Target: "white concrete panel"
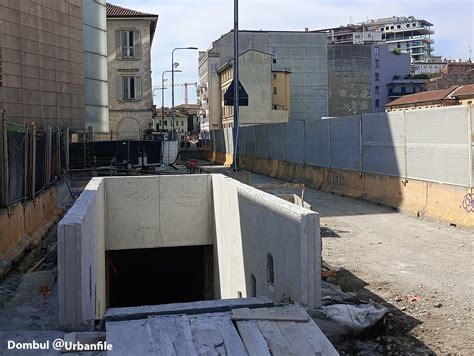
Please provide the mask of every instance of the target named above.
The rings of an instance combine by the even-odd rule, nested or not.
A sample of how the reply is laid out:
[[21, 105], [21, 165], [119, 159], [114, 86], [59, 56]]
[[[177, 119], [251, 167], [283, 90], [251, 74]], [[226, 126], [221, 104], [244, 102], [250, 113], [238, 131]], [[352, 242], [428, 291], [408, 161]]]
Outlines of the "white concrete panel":
[[107, 198], [107, 249], [111, 250], [201, 245], [212, 244], [209, 215], [210, 207], [208, 185], [208, 177], [204, 175], [194, 175], [192, 176], [128, 177], [115, 177], [107, 178], [106, 184]]
[[[212, 175], [216, 232], [215, 239], [215, 249], [218, 255], [216, 279], [220, 287], [220, 298], [231, 298], [237, 296], [240, 291], [243, 297], [252, 297], [251, 274], [256, 279], [256, 296], [267, 296], [276, 302], [286, 298], [311, 306], [320, 305], [320, 266], [318, 262], [320, 257], [319, 215], [316, 213], [285, 201], [267, 193], [258, 190], [221, 175]], [[267, 267], [267, 257], [269, 253], [273, 259], [274, 283], [270, 283]]]

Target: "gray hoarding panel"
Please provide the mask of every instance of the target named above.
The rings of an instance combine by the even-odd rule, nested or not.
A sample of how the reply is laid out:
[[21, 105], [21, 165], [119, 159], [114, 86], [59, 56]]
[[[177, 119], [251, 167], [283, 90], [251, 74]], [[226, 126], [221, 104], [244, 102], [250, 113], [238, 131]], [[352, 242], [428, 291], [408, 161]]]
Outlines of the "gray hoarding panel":
[[468, 106], [454, 106], [434, 109], [405, 111], [405, 121], [407, 136], [407, 165], [408, 177], [418, 179], [469, 186], [470, 182], [469, 161], [470, 139], [468, 133]]
[[245, 131], [245, 139], [246, 155], [253, 157], [256, 157], [256, 149], [255, 134], [255, 130], [254, 126], [247, 126], [240, 129]]
[[244, 129], [246, 128], [242, 127], [240, 128], [239, 129], [239, 138], [238, 136], [239, 144], [239, 154], [242, 155], [246, 155], [245, 137], [246, 133]]
[[463, 105], [456, 106], [421, 110], [409, 110], [405, 111], [405, 115], [407, 138], [407, 144], [415, 143], [416, 144], [468, 144], [469, 139], [468, 134], [468, 107]]
[[300, 163], [305, 163], [305, 142], [304, 121], [294, 121], [283, 124], [285, 125], [285, 140], [286, 160], [291, 162]]
[[468, 165], [469, 155], [468, 150], [465, 145], [452, 146], [438, 145], [423, 146], [419, 145], [409, 145], [407, 148], [407, 161], [408, 177], [411, 178], [452, 184], [465, 186], [469, 186], [470, 182], [469, 175], [469, 163]]
[[329, 119], [317, 119], [313, 120], [305, 120], [305, 134], [306, 156], [306, 164], [324, 167], [329, 167]]
[[352, 170], [360, 170], [360, 121], [359, 117], [344, 117], [342, 118], [336, 118], [330, 119], [331, 144], [330, 161], [330, 167]]
[[259, 126], [255, 126], [256, 148], [256, 153], [257, 157], [268, 159], [270, 155], [269, 148], [269, 125], [257, 125]]
[[270, 124], [269, 127], [269, 148], [270, 158], [274, 160], [286, 160], [285, 149], [285, 129], [284, 124]]
[[405, 175], [404, 130], [403, 125], [403, 112], [394, 112], [392, 113], [382, 113], [364, 114], [362, 118], [363, 158], [363, 171], [402, 177]]

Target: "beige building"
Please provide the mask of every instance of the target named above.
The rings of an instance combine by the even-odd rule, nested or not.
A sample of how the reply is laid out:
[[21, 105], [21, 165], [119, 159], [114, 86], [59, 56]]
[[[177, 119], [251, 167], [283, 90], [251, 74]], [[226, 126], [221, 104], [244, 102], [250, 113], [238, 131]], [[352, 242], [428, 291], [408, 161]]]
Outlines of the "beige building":
[[151, 127], [153, 123], [151, 68], [151, 47], [158, 19], [157, 15], [144, 13], [109, 4], [107, 4], [107, 26], [108, 60], [109, 108], [109, 127], [114, 137], [121, 139], [126, 138], [140, 138], [143, 131]]
[[[249, 50], [239, 55], [239, 78], [240, 82], [245, 89], [249, 97], [249, 106], [240, 106], [239, 113], [239, 122], [240, 126], [273, 123], [288, 122], [288, 116], [290, 105], [290, 72], [279, 71], [272, 72], [272, 60], [273, 56], [266, 53], [254, 50]], [[233, 106], [228, 106], [224, 105], [224, 95], [231, 84], [233, 79], [233, 64], [232, 61], [221, 67], [218, 71], [220, 83], [221, 111], [221, 119], [223, 128], [233, 127]]]
[[23, 124], [35, 122], [37, 126], [48, 125], [84, 129], [84, 63], [83, 40], [83, 0], [42, 1], [22, 0], [20, 1], [0, 1], [0, 110], [4, 110], [4, 115], [7, 120]]

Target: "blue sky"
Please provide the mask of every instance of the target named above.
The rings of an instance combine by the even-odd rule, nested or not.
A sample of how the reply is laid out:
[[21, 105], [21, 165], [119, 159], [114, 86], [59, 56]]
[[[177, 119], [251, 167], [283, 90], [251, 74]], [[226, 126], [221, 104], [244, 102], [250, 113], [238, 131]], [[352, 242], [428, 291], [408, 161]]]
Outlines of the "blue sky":
[[[473, 34], [474, 30], [474, 9], [473, 0], [398, 0], [392, 1], [370, 0], [239, 0], [239, 29], [292, 30], [304, 30], [305, 26], [311, 30], [339, 26], [350, 22], [357, 23], [367, 19], [394, 16], [413, 16], [423, 18], [434, 24], [434, 54], [453, 59], [466, 59], [470, 56], [468, 46], [472, 46], [474, 60]], [[159, 14], [159, 19], [152, 49], [152, 71], [153, 87], [161, 86], [161, 75], [164, 70], [169, 70], [171, 66], [171, 50], [176, 47], [196, 46], [201, 50], [207, 50], [211, 43], [233, 27], [233, 0], [110, 0], [113, 4], [145, 12]], [[175, 83], [198, 82], [197, 65], [198, 51], [175, 51], [175, 62], [179, 62], [182, 73], [176, 73]], [[178, 87], [175, 91], [175, 105], [183, 103], [183, 89]], [[196, 99], [194, 87], [189, 86], [189, 103], [195, 103]], [[171, 89], [165, 91], [165, 105], [171, 105]], [[158, 95], [155, 99], [155, 104], [161, 105], [161, 91], [155, 91]]]

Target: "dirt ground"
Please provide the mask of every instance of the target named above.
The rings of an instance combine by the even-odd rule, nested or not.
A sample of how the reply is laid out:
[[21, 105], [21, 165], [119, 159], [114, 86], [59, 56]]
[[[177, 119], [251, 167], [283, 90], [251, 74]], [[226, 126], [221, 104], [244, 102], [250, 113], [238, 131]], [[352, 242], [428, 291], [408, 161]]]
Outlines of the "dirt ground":
[[[347, 338], [331, 340], [342, 355], [413, 354], [474, 354], [473, 292], [474, 288], [474, 230], [457, 228], [420, 218], [409, 216], [379, 205], [306, 188], [305, 200], [312, 205], [312, 209], [320, 213], [323, 244], [323, 259], [333, 267], [340, 267], [334, 282], [347, 292], [355, 292], [359, 298], [367, 300], [371, 299], [386, 306], [391, 311], [378, 328], [361, 338]], [[253, 183], [269, 183], [277, 180], [259, 175], [253, 175]], [[277, 190], [272, 193], [283, 193]]]

